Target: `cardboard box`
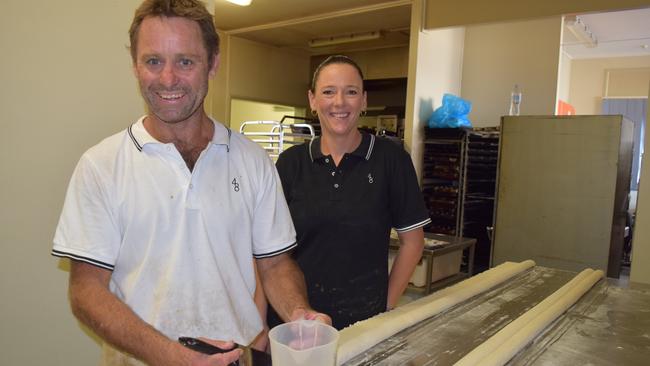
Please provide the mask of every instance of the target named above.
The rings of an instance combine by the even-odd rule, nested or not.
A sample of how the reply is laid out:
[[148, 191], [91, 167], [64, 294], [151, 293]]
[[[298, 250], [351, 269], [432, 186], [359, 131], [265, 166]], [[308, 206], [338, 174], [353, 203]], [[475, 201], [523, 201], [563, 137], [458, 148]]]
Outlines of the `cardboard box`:
[[[439, 256], [433, 257], [432, 273], [431, 278], [431, 282], [435, 282], [437, 281], [459, 273], [462, 259], [462, 249]], [[410, 281], [414, 286], [421, 287], [426, 285], [426, 267], [427, 261], [424, 255], [422, 259], [416, 267]], [[391, 251], [389, 254], [389, 269], [392, 267], [396, 253]]]

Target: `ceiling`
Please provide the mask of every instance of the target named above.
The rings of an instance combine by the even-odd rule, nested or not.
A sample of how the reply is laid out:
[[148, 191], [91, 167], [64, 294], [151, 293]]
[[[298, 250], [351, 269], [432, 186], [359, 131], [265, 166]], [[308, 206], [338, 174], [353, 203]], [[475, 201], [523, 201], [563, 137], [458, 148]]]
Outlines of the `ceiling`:
[[[276, 46], [302, 50], [315, 55], [335, 52], [349, 52], [358, 50], [384, 48], [408, 45], [411, 13], [411, 0], [357, 0], [353, 1], [347, 0], [311, 1], [301, 0], [253, 0], [250, 6], [244, 7], [231, 4], [223, 0], [214, 0], [215, 20], [218, 30], [247, 39]], [[380, 32], [380, 39], [352, 42], [335, 46], [317, 47], [309, 47], [309, 41], [316, 39], [363, 33], [366, 32]]]
[[[251, 40], [280, 47], [302, 50], [314, 55], [403, 46], [408, 46], [409, 40], [411, 9], [411, 0], [329, 0], [325, 1], [305, 0], [253, 0], [250, 6], [243, 7], [232, 4], [224, 0], [208, 0], [209, 8], [214, 8], [217, 27], [223, 32]], [[591, 48], [587, 47], [565, 27], [562, 42], [562, 49], [572, 58], [590, 58], [650, 55], [650, 8], [643, 9], [578, 15], [598, 40], [598, 46]], [[382, 35], [378, 40], [361, 41], [326, 47], [309, 47], [309, 41], [314, 39], [377, 31]]]
[[583, 14], [578, 16], [593, 34], [597, 40], [597, 46], [592, 48], [588, 47], [576, 37], [565, 27], [563, 34], [562, 49], [573, 59], [590, 58], [615, 57], [642, 56], [650, 56], [650, 8], [612, 12]]

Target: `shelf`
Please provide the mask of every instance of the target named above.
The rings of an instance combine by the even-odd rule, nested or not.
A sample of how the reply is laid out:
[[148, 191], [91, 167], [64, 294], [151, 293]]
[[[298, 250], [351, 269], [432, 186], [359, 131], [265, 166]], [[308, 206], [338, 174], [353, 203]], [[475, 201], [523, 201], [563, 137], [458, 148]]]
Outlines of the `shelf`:
[[471, 199], [478, 199], [483, 200], [494, 201], [495, 199], [495, 197], [490, 196], [478, 195], [466, 194], [466, 196], [464, 197]]
[[471, 234], [479, 236], [477, 246], [481, 248], [481, 258], [475, 258], [477, 268], [487, 268], [491, 244], [485, 233], [485, 226], [492, 226], [499, 145], [499, 131], [493, 130], [462, 129], [425, 129], [424, 152], [423, 150], [422, 192], [433, 223], [424, 229], [428, 232], [436, 232], [451, 235], [465, 236]]
[[457, 145], [462, 143], [462, 140], [448, 139], [426, 139], [423, 141], [425, 145], [433, 145], [437, 144], [452, 145]]

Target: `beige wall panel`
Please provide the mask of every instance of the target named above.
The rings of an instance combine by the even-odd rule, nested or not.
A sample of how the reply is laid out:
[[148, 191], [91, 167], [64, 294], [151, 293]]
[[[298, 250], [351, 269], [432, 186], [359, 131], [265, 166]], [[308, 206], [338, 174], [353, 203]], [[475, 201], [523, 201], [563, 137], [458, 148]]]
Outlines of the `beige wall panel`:
[[[534, 260], [540, 265], [575, 271], [590, 267], [607, 270], [615, 205], [620, 149], [624, 146], [631, 155], [631, 142], [621, 146], [620, 139], [623, 122], [621, 116], [582, 116], [569, 118], [534, 116], [505, 117], [502, 125], [499, 164], [498, 191], [495, 225], [495, 240], [492, 266], [507, 261]], [[631, 131], [631, 125], [627, 121], [627, 130]]]
[[514, 84], [519, 84], [522, 94], [521, 115], [540, 115], [555, 114], [560, 44], [561, 16], [527, 21], [507, 22], [496, 24], [468, 26], [465, 32], [465, 47], [463, 61], [462, 88], [462, 96], [473, 103], [470, 119], [475, 127], [499, 126], [501, 116], [508, 114], [511, 92]]
[[606, 70], [606, 97], [637, 97], [648, 96], [647, 86], [650, 82], [650, 67], [645, 68], [621, 69]]
[[408, 47], [399, 47], [397, 48], [393, 48], [376, 50], [370, 54], [367, 55], [368, 58], [366, 63], [367, 67], [365, 74], [365, 78], [370, 79], [397, 78], [407, 77], [408, 69]]
[[0, 99], [1, 150], [0, 163], [2, 170], [0, 197], [0, 249], [3, 259], [0, 264], [0, 365], [58, 365], [81, 366], [98, 364], [99, 348], [96, 342], [82, 330], [70, 312], [67, 295], [68, 274], [65, 264], [49, 254], [69, 178], [83, 151], [108, 136], [125, 128], [145, 112], [132, 71], [128, 45], [128, 27], [139, 0], [109, 1], [66, 0], [37, 3], [19, 0], [4, 0], [0, 13], [0, 78], [3, 86]]
[[602, 59], [575, 59], [571, 61], [571, 76], [569, 98], [569, 103], [573, 105], [576, 110], [576, 114], [589, 115], [602, 113], [602, 98], [605, 94], [606, 90], [606, 70], [631, 69], [650, 67], [650, 56], [638, 56], [636, 57], [604, 58]]
[[[358, 64], [362, 71], [365, 79], [406, 78], [408, 73], [408, 61], [409, 47], [393, 47], [389, 48], [363, 51], [347, 52], [341, 53], [351, 58]], [[311, 58], [311, 74], [322, 61], [326, 59], [329, 55], [319, 55]]]
[[213, 80], [210, 81], [211, 99], [211, 103], [212, 107], [211, 112], [211, 116], [224, 124], [229, 125], [230, 107], [230, 98], [228, 94], [229, 88], [228, 82], [229, 80], [229, 52], [230, 36], [220, 33], [220, 59], [219, 67]]
[[[231, 115], [230, 120], [231, 124], [231, 128], [235, 131], [239, 132], [243, 123], [247, 121], [280, 121], [285, 115], [293, 116], [297, 115], [295, 108], [288, 106], [282, 106], [271, 104], [247, 101], [248, 100], [231, 99]], [[272, 126], [266, 125], [248, 125], [245, 132], [270, 132]], [[297, 120], [291, 119], [287, 119], [284, 123], [293, 123]]]
[[230, 98], [235, 98], [296, 106], [303, 106], [308, 105], [307, 96], [309, 81], [309, 55], [262, 44], [232, 36], [229, 43], [228, 52], [228, 94]]
[[556, 1], [537, 1], [503, 0], [492, 1], [476, 0], [462, 0], [450, 1], [426, 0], [425, 17], [425, 28], [429, 29], [442, 27], [525, 19], [573, 13], [625, 9], [650, 6], [650, 1], [646, 0], [578, 0]]
[[[642, 159], [642, 166], [641, 173], [635, 226], [633, 234], [632, 251], [632, 263], [631, 268], [630, 281], [642, 283], [650, 284], [650, 153], [650, 135], [646, 131], [645, 144], [645, 150], [644, 159]], [[648, 109], [648, 114], [646, 118], [646, 127], [650, 119], [650, 109]]]

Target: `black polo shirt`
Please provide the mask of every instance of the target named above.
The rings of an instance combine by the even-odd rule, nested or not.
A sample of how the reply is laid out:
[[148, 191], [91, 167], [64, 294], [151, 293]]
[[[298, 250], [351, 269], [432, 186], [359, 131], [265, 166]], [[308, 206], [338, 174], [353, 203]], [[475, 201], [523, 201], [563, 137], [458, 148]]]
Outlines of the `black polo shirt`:
[[362, 142], [354, 152], [344, 155], [337, 168], [331, 156], [322, 155], [319, 137], [308, 143], [293, 147], [282, 153], [276, 164], [297, 233], [298, 245], [293, 254], [304, 273], [308, 289], [309, 300], [312, 307], [331, 316], [335, 327], [340, 329], [354, 322], [368, 318], [386, 310], [388, 279], [388, 252], [391, 226], [399, 232], [411, 230], [428, 224], [430, 219], [421, 194], [412, 162], [408, 153], [395, 143], [366, 133], [362, 133]]

